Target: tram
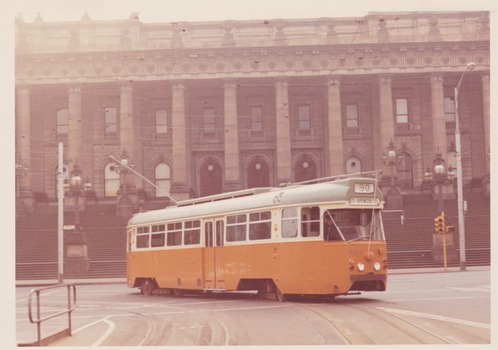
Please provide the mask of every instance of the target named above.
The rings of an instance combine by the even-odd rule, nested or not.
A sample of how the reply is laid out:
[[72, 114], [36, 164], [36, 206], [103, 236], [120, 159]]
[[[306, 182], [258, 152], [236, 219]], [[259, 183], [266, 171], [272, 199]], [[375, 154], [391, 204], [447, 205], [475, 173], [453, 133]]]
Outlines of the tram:
[[232, 192], [178, 202], [175, 206], [135, 214], [129, 221], [127, 227], [127, 283], [129, 287], [138, 288], [146, 295], [164, 292], [180, 295], [187, 291], [257, 291], [262, 298], [273, 298], [282, 301], [291, 295], [313, 295], [333, 297], [361, 291], [385, 291], [387, 280], [387, 251], [381, 215], [384, 202], [376, 177], [357, 174], [351, 177], [346, 176], [316, 180], [311, 183], [290, 184], [284, 187], [260, 188]]

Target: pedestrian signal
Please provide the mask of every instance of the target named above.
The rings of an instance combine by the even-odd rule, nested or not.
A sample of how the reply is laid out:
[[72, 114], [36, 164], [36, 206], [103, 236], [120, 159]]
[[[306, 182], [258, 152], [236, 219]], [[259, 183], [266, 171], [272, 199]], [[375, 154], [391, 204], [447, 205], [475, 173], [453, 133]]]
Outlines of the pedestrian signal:
[[434, 224], [436, 233], [438, 233], [443, 234], [447, 232], [446, 229], [445, 215], [443, 211], [439, 216], [434, 219]]
[[455, 227], [453, 226], [446, 226], [446, 233], [456, 232], [455, 231]]

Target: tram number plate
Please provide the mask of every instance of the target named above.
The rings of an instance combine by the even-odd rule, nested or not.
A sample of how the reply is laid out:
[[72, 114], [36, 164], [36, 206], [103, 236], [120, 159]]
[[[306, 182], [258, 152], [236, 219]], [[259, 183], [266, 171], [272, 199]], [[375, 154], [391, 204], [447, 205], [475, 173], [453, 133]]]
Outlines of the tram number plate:
[[380, 203], [380, 199], [378, 198], [362, 198], [354, 197], [349, 199], [351, 200], [349, 201], [350, 205], [379, 205]]
[[354, 192], [357, 193], [373, 193], [374, 191], [374, 184], [372, 183], [355, 183], [354, 186]]

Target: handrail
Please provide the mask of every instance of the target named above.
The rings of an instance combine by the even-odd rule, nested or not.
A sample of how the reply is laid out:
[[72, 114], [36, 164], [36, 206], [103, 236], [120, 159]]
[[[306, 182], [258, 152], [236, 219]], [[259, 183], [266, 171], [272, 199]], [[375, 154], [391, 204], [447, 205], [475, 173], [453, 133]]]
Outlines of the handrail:
[[[75, 310], [77, 298], [76, 297], [76, 286], [73, 284], [60, 284], [31, 290], [28, 299], [28, 310], [29, 322], [37, 324], [37, 342], [31, 345], [38, 346], [46, 345], [65, 336], [70, 336], [72, 332], [71, 312]], [[59, 288], [63, 287], [67, 287], [67, 308], [64, 310], [41, 318], [40, 296], [42, 291]], [[58, 333], [42, 339], [41, 336], [41, 323], [47, 320], [60, 316], [68, 313], [68, 328]], [[36, 319], [33, 318], [33, 295], [36, 294]], [[73, 298], [71, 299], [71, 288]]]

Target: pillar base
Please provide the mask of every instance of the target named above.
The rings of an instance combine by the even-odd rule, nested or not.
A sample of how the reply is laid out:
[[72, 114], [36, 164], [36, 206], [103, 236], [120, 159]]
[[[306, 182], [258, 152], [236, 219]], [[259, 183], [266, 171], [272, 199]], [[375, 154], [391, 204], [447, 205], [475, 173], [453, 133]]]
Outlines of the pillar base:
[[403, 197], [400, 192], [396, 189], [392, 191], [388, 191], [388, 192], [385, 199], [386, 201], [386, 206], [385, 204], [386, 209], [399, 209], [403, 207]]
[[[444, 200], [451, 200], [456, 199], [456, 195], [454, 185], [450, 183], [448, 183], [442, 185], [442, 191], [441, 189], [443, 201]], [[433, 189], [432, 194], [433, 200], [439, 200], [440, 198], [439, 189], [439, 185], [437, 184], [433, 186]]]
[[178, 202], [179, 201], [190, 199], [194, 197], [192, 194], [191, 188], [186, 184], [176, 183], [171, 185], [170, 194], [173, 199]]
[[134, 213], [136, 212], [136, 208], [133, 204], [128, 195], [123, 195], [119, 197], [118, 196], [118, 201], [116, 205], [116, 214], [118, 217], [127, 218], [131, 218]]
[[237, 181], [227, 181], [224, 183], [223, 190], [225, 192], [229, 192], [238, 191], [242, 189], [242, 185]]
[[16, 208], [16, 210], [20, 210], [24, 214], [29, 214], [33, 212], [34, 210], [35, 199], [33, 193], [31, 189], [21, 188], [19, 191], [18, 204], [19, 202], [19, 208]]
[[490, 197], [490, 175], [485, 175], [487, 176], [484, 176], [481, 183], [482, 187], [483, 195], [486, 199], [489, 199]]

